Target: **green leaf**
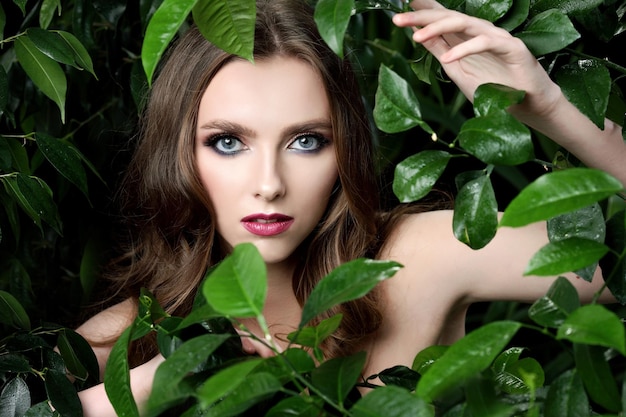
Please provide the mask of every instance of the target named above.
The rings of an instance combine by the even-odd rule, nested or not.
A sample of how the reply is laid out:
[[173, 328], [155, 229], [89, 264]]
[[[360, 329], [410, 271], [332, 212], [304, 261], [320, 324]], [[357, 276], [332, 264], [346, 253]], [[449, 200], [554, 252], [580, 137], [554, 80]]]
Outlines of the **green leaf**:
[[47, 29], [56, 11], [58, 10], [58, 14], [60, 17], [62, 9], [61, 5], [60, 0], [43, 0], [41, 6], [39, 14], [39, 24], [42, 29]]
[[164, 52], [174, 36], [188, 16], [192, 9], [199, 0], [164, 0], [151, 18], [146, 29], [144, 40], [142, 44], [141, 57], [144, 70], [149, 84], [151, 84], [154, 72]]
[[71, 33], [64, 31], [57, 31], [58, 35], [63, 39], [68, 46], [72, 52], [74, 57], [74, 66], [80, 69], [86, 70], [90, 73], [97, 79], [93, 66], [92, 60], [87, 50], [81, 42]]
[[578, 293], [575, 287], [565, 277], [558, 277], [551, 286], [547, 294], [533, 303], [528, 311], [529, 317], [538, 324], [547, 327], [558, 328], [571, 313], [581, 306]]
[[61, 121], [65, 123], [65, 105], [67, 82], [65, 75], [58, 63], [41, 52], [27, 36], [20, 36], [15, 41], [15, 50], [17, 59], [26, 73], [37, 87], [48, 97], [58, 105], [61, 115]]
[[48, 401], [47, 400], [39, 403], [31, 407], [24, 415], [24, 417], [60, 417], [59, 413], [52, 410]]
[[80, 191], [88, 198], [87, 179], [85, 171], [81, 163], [81, 160], [77, 153], [73, 150], [74, 146], [67, 142], [49, 136], [43, 133], [37, 133], [35, 137], [38, 147], [46, 158], [54, 167], [57, 171], [72, 183], [77, 186]]
[[0, 40], [4, 40], [4, 31], [6, 23], [6, 15], [2, 6], [2, 4], [0, 4]]
[[611, 292], [621, 304], [626, 304], [626, 211], [621, 211], [608, 219], [607, 224], [607, 234], [605, 242], [612, 250], [600, 262], [603, 272], [605, 281]]
[[388, 386], [395, 385], [404, 388], [410, 391], [414, 391], [420, 376], [420, 374], [412, 369], [405, 366], [398, 365], [384, 370], [377, 375], [384, 384]]
[[13, 3], [19, 7], [21, 11], [23, 16], [25, 16], [26, 12], [25, 8], [27, 0], [13, 0]]
[[301, 320], [298, 327], [302, 328], [316, 316], [339, 304], [359, 298], [366, 294], [380, 282], [393, 276], [402, 266], [395, 261], [384, 261], [359, 258], [339, 266], [317, 284], [311, 293], [303, 308]]
[[566, 372], [558, 377], [550, 386], [545, 402], [545, 415], [555, 417], [589, 417], [589, 402], [582, 381], [578, 373], [575, 369]]
[[449, 346], [439, 345], [434, 345], [426, 348], [420, 351], [415, 357], [411, 368], [416, 371], [422, 375], [448, 350]]
[[500, 113], [507, 110], [511, 105], [518, 104], [522, 102], [525, 96], [525, 92], [521, 90], [517, 90], [507, 86], [493, 83], [479, 85], [474, 94], [474, 112], [476, 116], [486, 116], [493, 113]]
[[133, 326], [126, 329], [120, 336], [112, 348], [107, 361], [104, 377], [104, 387], [108, 398], [116, 413], [120, 417], [139, 417], [139, 412], [130, 387], [130, 378], [128, 358], [128, 349], [132, 334]]
[[57, 346], [69, 372], [75, 377], [83, 381], [87, 379], [88, 373], [85, 367], [84, 367], [66, 336], [65, 329], [63, 329], [59, 334], [57, 341]]
[[579, 38], [580, 34], [576, 30], [568, 17], [558, 10], [551, 9], [534, 16], [525, 28], [520, 32], [515, 35], [523, 41], [531, 52], [536, 56], [544, 55], [561, 50]]
[[31, 367], [29, 363], [21, 354], [13, 353], [5, 353], [0, 356], [0, 372], [27, 373], [31, 371]]
[[340, 1], [330, 0], [321, 0], [316, 3], [314, 14], [314, 18], [321, 36], [328, 45], [338, 56], [343, 57], [343, 42], [350, 18], [354, 8], [354, 0], [344, 0]]
[[534, 153], [530, 130], [525, 125], [518, 121], [511, 115], [505, 112], [493, 112], [488, 115], [474, 118], [467, 120], [462, 126], [458, 136], [459, 144], [466, 150], [487, 164], [502, 165], [517, 165], [534, 159]]
[[212, 0], [214, 1], [199, 2], [192, 9], [193, 18], [201, 33], [212, 43], [228, 53], [237, 55], [252, 62], [253, 58], [255, 24], [256, 14], [256, 0], [243, 0], [235, 2], [227, 0]]
[[290, 417], [294, 416], [303, 417], [319, 417], [320, 411], [324, 406], [324, 402], [321, 398], [309, 396], [308, 397], [298, 396], [288, 397], [282, 400], [272, 407], [265, 415], [265, 417]]
[[521, 191], [506, 208], [500, 221], [500, 226], [520, 227], [531, 223], [548, 219], [557, 215], [585, 207], [619, 192], [623, 189], [621, 182], [603, 171], [585, 168], [572, 168], [567, 170], [556, 171], [543, 175]]
[[236, 389], [226, 398], [205, 412], [207, 417], [227, 417], [238, 416], [255, 404], [271, 397], [282, 388], [281, 384], [272, 374], [263, 372], [253, 374], [247, 377], [240, 386]]
[[52, 226], [57, 233], [61, 234], [61, 225], [59, 216], [54, 202], [52, 198], [52, 192], [45, 182], [36, 177], [32, 177], [19, 173], [17, 173], [12, 176], [1, 177], [0, 180], [4, 183], [5, 188], [31, 218], [40, 229], [42, 219]]
[[9, 98], [9, 92], [8, 77], [6, 71], [3, 66], [0, 65], [0, 112], [4, 112], [7, 106]]
[[46, 391], [51, 404], [59, 414], [65, 417], [82, 417], [83, 415], [81, 403], [76, 390], [64, 372], [50, 369], [45, 374], [44, 379]]
[[347, 357], [333, 358], [323, 363], [311, 372], [311, 381], [315, 387], [333, 400], [343, 404], [344, 400], [357, 381], [363, 369], [366, 359], [366, 353], [363, 351]]
[[298, 345], [314, 348], [318, 348], [322, 342], [338, 328], [341, 322], [343, 316], [340, 313], [322, 321], [316, 326], [305, 327], [298, 331], [293, 332], [288, 335], [288, 340], [293, 343], [300, 344]]
[[435, 412], [434, 407], [416, 396], [399, 387], [391, 386], [385, 386], [376, 389], [357, 401], [350, 410], [352, 416], [357, 417], [372, 417], [383, 416], [406, 417], [435, 417]]
[[31, 330], [31, 325], [29, 317], [20, 303], [14, 296], [7, 292], [0, 290], [0, 322], [26, 330]]
[[23, 416], [30, 407], [31, 403], [31, 399], [30, 390], [26, 382], [21, 377], [17, 376], [8, 381], [3, 387], [2, 391], [0, 394], [0, 416], [4, 417]]
[[512, 31], [525, 22], [528, 17], [529, 13], [530, 4], [530, 0], [514, 0], [512, 6], [504, 17], [498, 22], [498, 26], [510, 32]]
[[191, 339], [187, 341], [158, 367], [156, 372], [152, 389], [148, 402], [148, 408], [154, 413], [151, 415], [157, 415], [166, 409], [193, 394], [193, 388], [183, 383], [183, 379], [192, 371], [212, 354], [231, 335], [221, 334], [205, 334]]
[[567, 99], [572, 103], [596, 125], [599, 129], [604, 129], [604, 122], [610, 95], [612, 81], [608, 70], [605, 65], [596, 60], [580, 60], [576, 63], [562, 66], [556, 73], [556, 80]]
[[218, 372], [203, 383], [198, 389], [196, 394], [200, 402], [201, 408], [206, 408], [226, 396], [244, 382], [246, 378], [264, 359], [256, 358], [244, 361], [230, 366]]
[[511, 0], [468, 0], [466, 3], [466, 13], [472, 16], [478, 17], [489, 21], [494, 22], [504, 16], [511, 7], [514, 2]]
[[581, 307], [570, 314], [559, 328], [557, 334], [557, 339], [565, 339], [575, 343], [604, 346], [615, 349], [623, 355], [626, 355], [626, 336], [623, 324], [618, 316], [602, 305], [587, 305]]
[[426, 150], [413, 155], [405, 159], [396, 166], [394, 175], [393, 188], [394, 193], [401, 202], [413, 202], [427, 195], [435, 184], [445, 169], [449, 161], [453, 156], [447, 152], [435, 150]]
[[482, 176], [466, 183], [460, 190], [456, 198], [453, 217], [453, 231], [456, 238], [473, 249], [480, 249], [490, 242], [496, 233], [498, 224], [498, 216], [497, 203], [492, 184], [488, 176]]
[[621, 403], [616, 381], [612, 373], [604, 354], [604, 349], [596, 346], [574, 343], [574, 355], [577, 371], [580, 375], [587, 392], [592, 400], [604, 407], [608, 410], [616, 412], [621, 409]]
[[521, 326], [520, 323], [509, 321], [496, 321], [483, 326], [473, 331], [449, 347], [447, 351], [424, 373], [417, 386], [417, 394], [427, 401], [431, 401], [442, 396], [447, 391], [460, 384], [465, 380], [487, 368], [510, 340]]
[[584, 12], [595, 8], [604, 2], [601, 0], [535, 0], [532, 5], [532, 13], [535, 14], [543, 12], [551, 9], [555, 9], [559, 10], [563, 13], [568, 14], [579, 12]]
[[480, 375], [470, 379], [464, 386], [467, 407], [466, 408], [472, 416], [507, 417], [511, 416], [514, 411], [510, 405], [504, 403], [497, 398], [493, 381], [489, 378]]
[[504, 367], [495, 372], [495, 379], [500, 389], [509, 394], [524, 394], [529, 393], [542, 386], [545, 380], [545, 375], [541, 366], [534, 358], [524, 358], [520, 360], [508, 361]]
[[524, 275], [528, 275], [551, 276], [574, 271], [594, 263], [604, 256], [610, 250], [605, 245], [592, 240], [576, 237], [572, 237], [563, 240], [549, 243], [544, 246], [536, 253], [532, 257], [524, 271]]
[[70, 65], [75, 65], [74, 55], [73, 52], [66, 42], [55, 33], [44, 29], [34, 27], [27, 30], [27, 36], [38, 49], [44, 54], [50, 58], [60, 63]]
[[210, 305], [217, 311], [227, 316], [243, 318], [248, 317], [259, 317], [262, 313], [267, 291], [267, 274], [265, 264], [257, 248], [252, 243], [245, 243], [236, 246], [231, 254], [220, 263], [212, 272], [203, 285], [203, 293]]
[[395, 133], [405, 131], [418, 125], [427, 132], [433, 134], [432, 130], [421, 118], [421, 113], [419, 103], [409, 83], [392, 70], [383, 64], [381, 64], [378, 77], [378, 84], [375, 96], [375, 106], [373, 112], [373, 116], [377, 127], [381, 130], [387, 133]]

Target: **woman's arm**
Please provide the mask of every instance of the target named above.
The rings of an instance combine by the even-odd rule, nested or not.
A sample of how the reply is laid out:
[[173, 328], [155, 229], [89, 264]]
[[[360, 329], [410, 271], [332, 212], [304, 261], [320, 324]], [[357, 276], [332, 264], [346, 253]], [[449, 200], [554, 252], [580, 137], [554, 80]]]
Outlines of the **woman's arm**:
[[490, 22], [447, 9], [433, 0], [416, 0], [410, 3], [416, 11], [394, 15], [394, 23], [401, 27], [415, 27], [414, 40], [424, 45], [441, 63], [447, 74], [471, 101], [477, 86], [486, 83], [496, 83], [506, 85], [527, 92], [522, 104], [510, 107], [510, 112], [521, 121], [549, 137], [572, 153], [588, 166], [605, 170], [626, 184], [626, 146], [623, 140], [621, 127], [606, 119], [604, 130], [600, 129], [567, 100], [558, 85], [553, 82], [521, 40], [510, 35], [506, 30], [496, 27]]

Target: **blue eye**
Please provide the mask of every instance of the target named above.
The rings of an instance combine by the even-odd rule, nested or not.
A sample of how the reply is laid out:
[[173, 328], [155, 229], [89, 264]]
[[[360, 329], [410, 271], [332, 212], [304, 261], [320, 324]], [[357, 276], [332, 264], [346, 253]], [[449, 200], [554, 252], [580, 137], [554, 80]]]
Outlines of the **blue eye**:
[[307, 133], [299, 136], [295, 138], [288, 148], [301, 152], [308, 152], [312, 153], [320, 150], [329, 143], [329, 140], [320, 135]]
[[210, 139], [207, 144], [211, 147], [218, 153], [224, 155], [233, 155], [238, 153], [245, 148], [242, 142], [237, 138], [231, 135], [218, 135]]

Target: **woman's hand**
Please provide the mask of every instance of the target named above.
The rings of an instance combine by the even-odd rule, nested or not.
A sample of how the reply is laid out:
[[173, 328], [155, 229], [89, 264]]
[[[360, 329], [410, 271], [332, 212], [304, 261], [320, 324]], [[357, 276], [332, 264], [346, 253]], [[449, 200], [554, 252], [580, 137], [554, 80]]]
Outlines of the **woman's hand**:
[[526, 92], [524, 103], [515, 110], [517, 116], [524, 121], [524, 113], [539, 116], [549, 114], [559, 101], [561, 94], [560, 89], [550, 78], [521, 40], [511, 35], [506, 31], [485, 20], [469, 16], [462, 13], [446, 9], [434, 0], [415, 0], [410, 3], [415, 11], [394, 15], [393, 22], [399, 27], [414, 27], [413, 39], [420, 43], [436, 57], [451, 80], [456, 84], [469, 100], [473, 100], [474, 92], [479, 85], [486, 83], [498, 83]]

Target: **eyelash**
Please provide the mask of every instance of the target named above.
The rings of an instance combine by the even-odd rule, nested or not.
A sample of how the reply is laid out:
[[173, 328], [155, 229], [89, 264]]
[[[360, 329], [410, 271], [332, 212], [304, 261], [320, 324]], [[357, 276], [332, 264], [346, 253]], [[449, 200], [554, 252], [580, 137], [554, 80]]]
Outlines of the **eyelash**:
[[[316, 148], [311, 150], [305, 150], [289, 149], [297, 152], [307, 154], [311, 154], [319, 152], [329, 144], [330, 144], [330, 140], [323, 135], [313, 132], [308, 132], [306, 133], [298, 134], [289, 144], [289, 148], [303, 138], [311, 137], [318, 141], [318, 144]], [[241, 140], [235, 135], [228, 133], [219, 133], [209, 137], [205, 142], [205, 146], [211, 147], [218, 154], [225, 156], [234, 156], [242, 150], [237, 150], [233, 152], [225, 152], [216, 148], [220, 140], [227, 139], [231, 139], [239, 143], [243, 146], [245, 146]]]

